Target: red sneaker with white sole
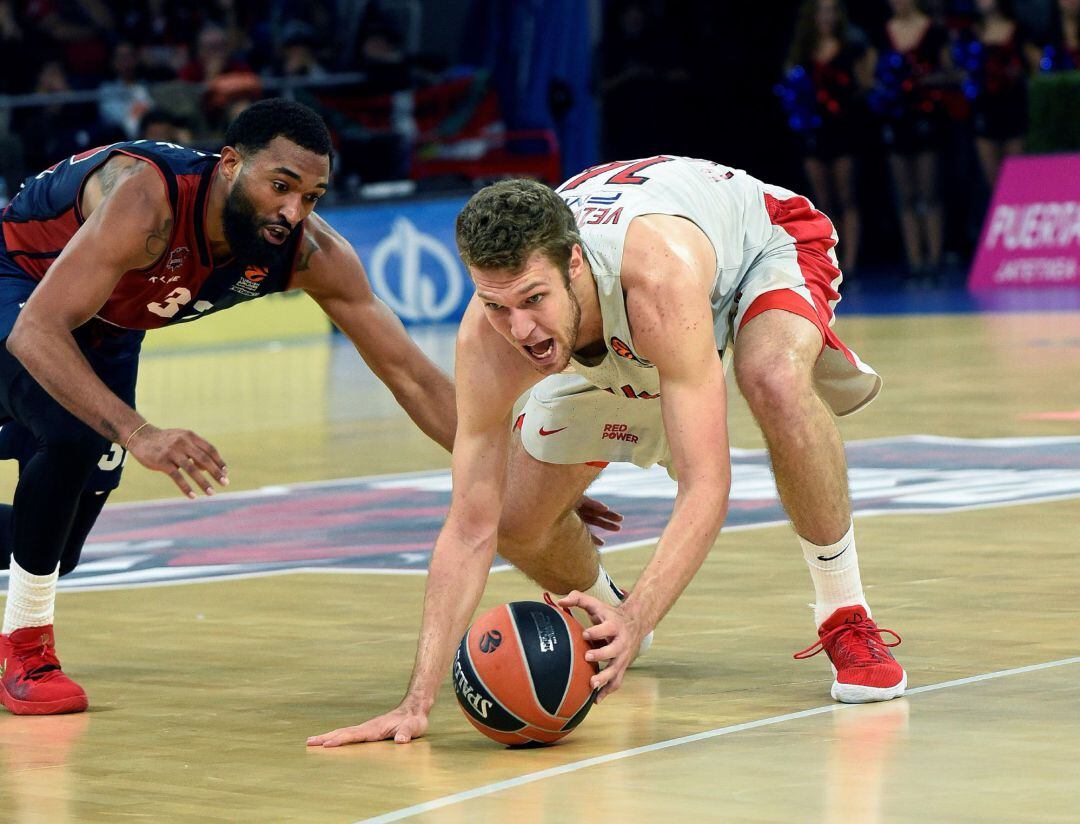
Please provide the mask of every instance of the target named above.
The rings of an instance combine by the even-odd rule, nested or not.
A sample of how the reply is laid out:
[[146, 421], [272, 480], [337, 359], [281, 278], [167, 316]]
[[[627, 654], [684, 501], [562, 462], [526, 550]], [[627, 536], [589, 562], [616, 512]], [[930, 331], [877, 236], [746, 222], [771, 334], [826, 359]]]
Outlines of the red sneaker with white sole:
[[86, 711], [89, 704], [84, 690], [62, 672], [56, 653], [53, 625], [23, 628], [6, 635], [0, 634], [0, 702], [15, 715], [48, 715]]
[[[835, 679], [830, 693], [835, 700], [845, 703], [864, 703], [890, 700], [904, 694], [907, 682], [907, 674], [888, 649], [901, 643], [900, 635], [889, 629], [879, 629], [875, 622], [867, 616], [865, 608], [859, 605], [837, 609], [818, 629], [819, 641], [793, 656], [797, 659], [810, 658], [824, 650], [832, 663]], [[881, 633], [889, 633], [896, 641], [886, 643]]]

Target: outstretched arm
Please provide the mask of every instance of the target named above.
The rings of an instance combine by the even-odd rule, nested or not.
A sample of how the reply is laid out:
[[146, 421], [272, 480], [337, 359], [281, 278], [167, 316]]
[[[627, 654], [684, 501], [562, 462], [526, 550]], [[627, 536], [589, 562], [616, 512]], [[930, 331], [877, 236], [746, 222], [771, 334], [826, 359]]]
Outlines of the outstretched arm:
[[449, 451], [453, 446], [456, 422], [453, 383], [420, 349], [406, 332], [400, 320], [373, 292], [361, 262], [349, 243], [320, 218], [312, 214], [308, 219], [305, 244], [296, 268], [293, 285], [303, 289], [316, 300], [332, 321], [345, 333], [369, 367], [390, 390], [409, 416], [423, 432]]
[[589, 596], [574, 592], [560, 603], [585, 608], [596, 625], [584, 631], [587, 638], [605, 645], [586, 654], [592, 660], [607, 661], [609, 665], [592, 679], [593, 687], [602, 687], [598, 699], [618, 689], [643, 637], [652, 630], [674, 604], [701, 565], [716, 538], [726, 516], [730, 479], [730, 463], [726, 421], [726, 387], [722, 363], [716, 348], [709, 292], [715, 271], [715, 257], [711, 245], [699, 229], [683, 219], [664, 215], [636, 219], [629, 230], [623, 265], [623, 282], [627, 297], [627, 310], [638, 348], [659, 370], [662, 415], [679, 484], [673, 513], [653, 555], [630, 595], [619, 607], [611, 607]]
[[457, 349], [458, 431], [453, 457], [453, 492], [449, 514], [435, 544], [427, 579], [423, 618], [414, 667], [406, 695], [396, 709], [363, 723], [309, 738], [308, 745], [329, 747], [392, 738], [400, 744], [423, 735], [442, 679], [448, 674], [455, 648], [465, 630], [483, 592], [495, 551], [501, 510], [513, 403], [516, 397], [536, 380], [527, 364], [488, 325], [473, 302], [463, 321]]

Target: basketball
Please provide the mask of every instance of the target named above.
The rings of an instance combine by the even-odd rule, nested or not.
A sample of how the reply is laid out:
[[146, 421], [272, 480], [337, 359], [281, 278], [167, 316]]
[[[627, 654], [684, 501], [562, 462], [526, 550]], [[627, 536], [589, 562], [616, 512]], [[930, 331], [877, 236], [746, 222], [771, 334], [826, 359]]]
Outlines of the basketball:
[[599, 666], [583, 657], [590, 644], [582, 636], [582, 626], [566, 611], [548, 602], [520, 601], [502, 605], [481, 615], [464, 635], [457, 650], [452, 671], [455, 693], [465, 716], [481, 733], [498, 742], [513, 746], [553, 743], [573, 731], [585, 718], [595, 699], [589, 682]]

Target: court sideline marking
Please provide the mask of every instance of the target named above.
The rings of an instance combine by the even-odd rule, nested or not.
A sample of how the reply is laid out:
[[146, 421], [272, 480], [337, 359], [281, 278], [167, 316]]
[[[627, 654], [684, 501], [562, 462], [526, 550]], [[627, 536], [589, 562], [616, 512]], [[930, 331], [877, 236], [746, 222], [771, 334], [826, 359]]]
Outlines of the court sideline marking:
[[[383, 824], [401, 820], [463, 802], [546, 779], [619, 760], [730, 734], [773, 725], [849, 708], [856, 705], [833, 703], [806, 710], [728, 726], [622, 751], [594, 757], [508, 779], [439, 798], [359, 821], [357, 824]], [[905, 697], [1000, 678], [1080, 663], [1080, 656], [973, 676], [914, 688], [906, 691]]]

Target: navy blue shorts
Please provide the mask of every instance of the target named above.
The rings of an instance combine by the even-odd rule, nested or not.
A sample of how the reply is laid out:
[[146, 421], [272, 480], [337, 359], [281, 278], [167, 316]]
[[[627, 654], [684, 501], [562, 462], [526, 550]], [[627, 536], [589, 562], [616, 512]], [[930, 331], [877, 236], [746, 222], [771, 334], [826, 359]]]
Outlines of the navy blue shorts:
[[[0, 459], [16, 459], [22, 465], [34, 455], [37, 445], [33, 434], [19, 422], [17, 413], [11, 410], [41, 404], [57, 404], [29, 374], [19, 361], [7, 350], [6, 341], [21, 309], [38, 283], [25, 275], [18, 276], [11, 270], [20, 271], [0, 249]], [[74, 335], [81, 351], [99, 378], [126, 403], [134, 407], [139, 354], [145, 332], [119, 329], [95, 319], [74, 331]], [[118, 487], [126, 452], [119, 445], [113, 444], [100, 460], [87, 485], [87, 491], [108, 492]]]

